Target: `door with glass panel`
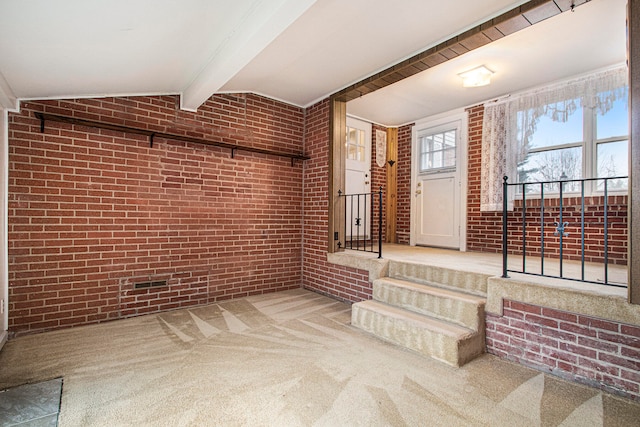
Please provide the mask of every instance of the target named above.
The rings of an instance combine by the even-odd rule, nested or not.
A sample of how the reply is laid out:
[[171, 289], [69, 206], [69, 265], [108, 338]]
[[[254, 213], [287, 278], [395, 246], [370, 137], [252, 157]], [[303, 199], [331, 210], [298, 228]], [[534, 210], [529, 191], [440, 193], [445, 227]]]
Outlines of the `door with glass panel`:
[[346, 231], [347, 241], [354, 239], [368, 240], [370, 238], [371, 198], [369, 194], [371, 190], [371, 146], [372, 124], [365, 122], [347, 116], [347, 123], [345, 185], [346, 194], [353, 197], [346, 197]]
[[417, 166], [414, 170], [413, 189], [415, 219], [414, 224], [414, 238], [417, 245], [451, 248], [460, 249], [460, 196], [459, 151], [461, 127], [461, 122], [457, 121], [440, 126], [419, 130], [417, 136], [414, 157], [417, 162]]

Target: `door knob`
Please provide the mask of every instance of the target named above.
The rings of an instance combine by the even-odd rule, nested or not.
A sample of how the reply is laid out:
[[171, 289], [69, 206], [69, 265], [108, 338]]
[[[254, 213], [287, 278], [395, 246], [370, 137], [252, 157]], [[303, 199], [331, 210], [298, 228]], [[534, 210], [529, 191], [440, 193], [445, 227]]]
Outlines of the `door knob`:
[[364, 184], [367, 185], [369, 184], [369, 181], [365, 181]]
[[416, 193], [414, 194], [419, 195], [421, 194], [421, 190], [416, 190]]

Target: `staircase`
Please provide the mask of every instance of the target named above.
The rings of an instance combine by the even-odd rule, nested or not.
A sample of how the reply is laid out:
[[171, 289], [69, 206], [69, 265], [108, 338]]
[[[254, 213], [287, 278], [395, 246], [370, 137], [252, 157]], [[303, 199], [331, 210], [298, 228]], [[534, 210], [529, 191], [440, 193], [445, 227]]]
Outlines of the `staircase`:
[[373, 299], [357, 303], [352, 306], [352, 325], [371, 333], [384, 340], [420, 353], [457, 367], [461, 366], [484, 352], [485, 344], [484, 322], [485, 322], [484, 310], [488, 276], [485, 275], [392, 260], [389, 264], [389, 276], [375, 280], [373, 284]]

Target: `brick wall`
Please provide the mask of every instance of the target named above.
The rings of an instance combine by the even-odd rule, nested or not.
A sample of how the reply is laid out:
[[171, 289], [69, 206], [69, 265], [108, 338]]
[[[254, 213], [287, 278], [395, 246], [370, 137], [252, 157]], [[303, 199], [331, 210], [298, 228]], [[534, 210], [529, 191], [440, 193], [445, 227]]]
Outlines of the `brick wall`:
[[[303, 151], [304, 110], [255, 95], [216, 95], [195, 113], [179, 111], [177, 96], [117, 98], [30, 102], [23, 103], [21, 113], [9, 115], [9, 329], [14, 334], [96, 322], [205, 303], [223, 299], [298, 287], [301, 283], [302, 205], [302, 162], [292, 166], [289, 159], [237, 151], [233, 159], [227, 149], [155, 138], [153, 149], [145, 136], [49, 122], [43, 134], [33, 112], [37, 111], [265, 148], [297, 153]], [[134, 291], [134, 282], [166, 281], [168, 285]]]
[[414, 124], [410, 124], [398, 128], [398, 155], [397, 170], [397, 218], [396, 231], [399, 244], [409, 244], [410, 240], [411, 187], [411, 175], [412, 131]]
[[487, 313], [486, 319], [486, 335], [487, 351], [491, 354], [575, 381], [596, 387], [640, 401], [640, 327], [610, 321], [514, 301], [505, 300], [503, 304], [503, 317]]
[[303, 286], [308, 289], [339, 298], [346, 301], [355, 302], [371, 298], [372, 292], [371, 285], [368, 281], [368, 272], [352, 268], [327, 263], [328, 213], [329, 133], [329, 100], [324, 100], [306, 109], [305, 154], [312, 158], [304, 163], [304, 204], [303, 219], [304, 233], [303, 256]]
[[[502, 253], [502, 212], [480, 212], [481, 159], [483, 105], [468, 108], [469, 117], [467, 223], [467, 250], [472, 251]], [[609, 263], [626, 265], [627, 255], [627, 196], [609, 196], [608, 204]], [[585, 198], [585, 262], [604, 262], [604, 196], [595, 196]], [[565, 197], [563, 201], [563, 222], [569, 222], [569, 236], [563, 239], [563, 259], [581, 260], [581, 200], [576, 197]], [[526, 200], [526, 241], [528, 255], [539, 256], [541, 252], [541, 228], [540, 224], [541, 204], [539, 199]], [[554, 235], [555, 227], [554, 222], [559, 221], [559, 199], [550, 198], [545, 200], [545, 256], [558, 258], [559, 254], [559, 237]], [[508, 216], [509, 253], [522, 255], [522, 222], [523, 206], [522, 201], [516, 201], [514, 209]]]

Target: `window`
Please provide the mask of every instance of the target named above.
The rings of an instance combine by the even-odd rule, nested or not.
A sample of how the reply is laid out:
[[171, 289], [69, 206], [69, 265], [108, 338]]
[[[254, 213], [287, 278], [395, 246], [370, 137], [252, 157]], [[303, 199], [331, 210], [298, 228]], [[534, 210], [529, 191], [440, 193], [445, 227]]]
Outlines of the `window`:
[[[503, 200], [503, 177], [508, 177], [508, 183], [558, 180], [562, 177], [587, 179], [627, 175], [628, 115], [627, 101], [628, 95], [628, 71], [626, 64], [554, 84], [484, 103], [481, 156], [482, 162], [481, 166], [480, 211], [500, 211], [505, 203], [511, 209], [514, 195], [511, 191], [507, 194], [507, 200]], [[610, 180], [608, 188], [626, 192], [627, 180]], [[603, 190], [601, 181], [588, 181], [584, 192], [589, 193]], [[526, 193], [540, 192], [540, 185], [532, 185], [525, 188]], [[575, 191], [577, 186], [566, 183], [563, 188], [568, 191]], [[560, 191], [550, 185], [545, 191]]]
[[420, 172], [430, 172], [444, 169], [455, 168], [456, 164], [456, 129], [446, 131], [433, 134], [425, 135], [419, 137], [420, 151]]
[[[585, 97], [568, 99], [538, 107], [517, 111], [516, 120], [516, 133], [520, 149], [517, 155], [517, 166], [518, 182], [538, 182], [592, 178], [627, 176], [628, 172], [627, 160], [628, 156], [628, 111], [626, 90], [623, 94], [615, 90], [598, 93], [595, 99], [599, 101], [594, 103]], [[607, 189], [611, 191], [623, 191], [627, 189], [627, 179], [617, 179], [609, 181]], [[587, 182], [585, 188], [587, 192], [604, 191], [604, 181]], [[579, 192], [581, 188], [580, 182], [567, 182], [563, 190], [567, 192]], [[545, 184], [544, 192], [559, 192], [558, 184]], [[540, 193], [540, 185], [526, 186], [526, 192], [531, 194]]]
[[347, 127], [347, 139], [346, 143], [347, 153], [347, 160], [353, 160], [361, 162], [365, 162], [365, 134], [364, 130], [355, 128]]

